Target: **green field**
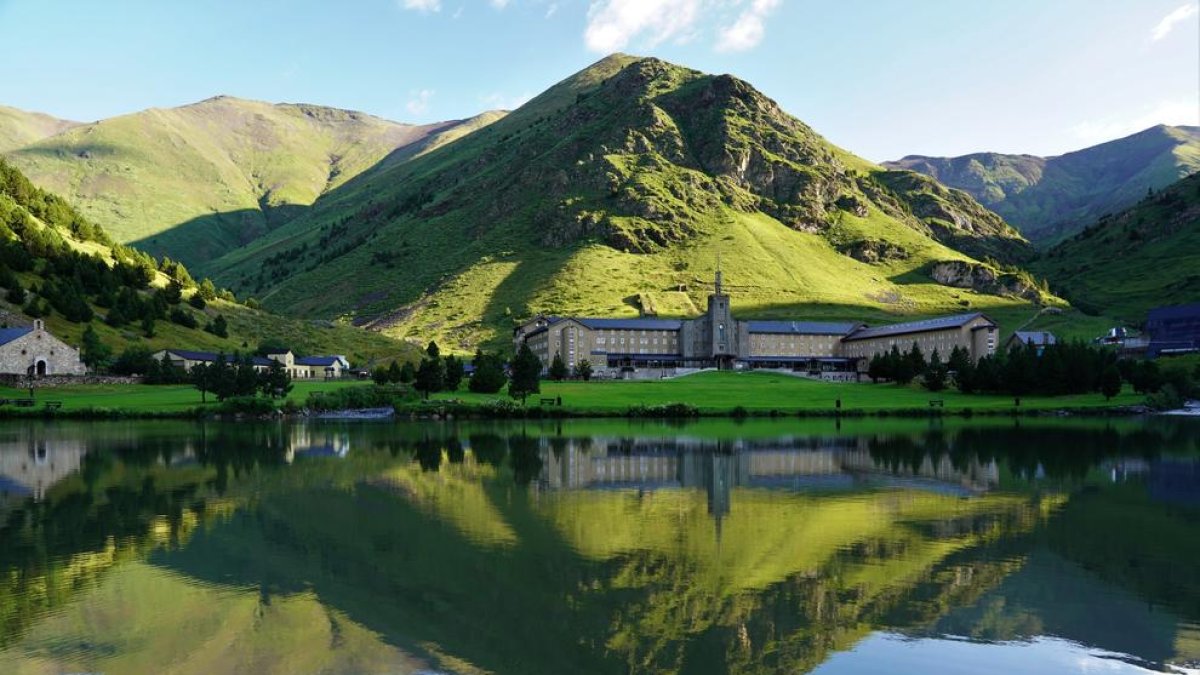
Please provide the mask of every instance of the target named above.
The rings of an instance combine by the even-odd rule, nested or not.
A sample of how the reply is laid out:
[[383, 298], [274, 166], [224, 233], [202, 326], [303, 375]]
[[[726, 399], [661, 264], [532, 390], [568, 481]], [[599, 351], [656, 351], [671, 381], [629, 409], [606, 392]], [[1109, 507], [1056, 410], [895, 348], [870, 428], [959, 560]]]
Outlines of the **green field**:
[[[688, 403], [707, 413], [727, 412], [739, 406], [751, 411], [777, 410], [785, 413], [833, 411], [839, 397], [844, 411], [876, 412], [902, 410], [930, 410], [929, 400], [943, 400], [945, 411], [1005, 411], [1014, 409], [1013, 397], [996, 395], [965, 395], [956, 391], [930, 392], [915, 386], [907, 387], [889, 384], [828, 383], [769, 373], [724, 373], [708, 372], [673, 380], [656, 381], [574, 382], [542, 382], [542, 394], [530, 398], [529, 405], [536, 405], [539, 398], [562, 398], [564, 408], [575, 413], [622, 411], [632, 406]], [[1133, 405], [1142, 402], [1142, 397], [1127, 389], [1109, 402], [1098, 394], [1055, 397], [1023, 397], [1020, 408], [1026, 410], [1045, 410]], [[441, 399], [456, 399], [469, 403], [483, 403], [499, 399], [504, 395], [483, 395], [467, 393], [444, 393], [436, 396]]]
[[[217, 404], [214, 397], [209, 394], [207, 404], [202, 405], [200, 391], [189, 385], [168, 385], [160, 386], [138, 385], [76, 385], [71, 386], [44, 388], [35, 388], [35, 398], [40, 406], [45, 401], [62, 402], [62, 411], [67, 412], [90, 409], [114, 411], [131, 414], [184, 414], [201, 407], [216, 409]], [[309, 393], [351, 386], [362, 386], [361, 382], [346, 380], [342, 381], [296, 382], [288, 399], [302, 404]], [[0, 398], [28, 398], [28, 390], [0, 387]], [[21, 410], [7, 407], [2, 410]]]

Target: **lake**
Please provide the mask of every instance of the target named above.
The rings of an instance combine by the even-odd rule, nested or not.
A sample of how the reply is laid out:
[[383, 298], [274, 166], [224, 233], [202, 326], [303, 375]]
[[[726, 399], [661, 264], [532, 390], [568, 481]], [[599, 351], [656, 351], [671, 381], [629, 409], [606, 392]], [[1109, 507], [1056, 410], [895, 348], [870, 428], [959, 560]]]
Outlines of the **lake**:
[[493, 423], [322, 422], [234, 423], [190, 422], [7, 423], [0, 426], [0, 673], [876, 673], [1083, 673], [1200, 672], [1200, 419], [904, 419], [844, 420], [588, 421]]

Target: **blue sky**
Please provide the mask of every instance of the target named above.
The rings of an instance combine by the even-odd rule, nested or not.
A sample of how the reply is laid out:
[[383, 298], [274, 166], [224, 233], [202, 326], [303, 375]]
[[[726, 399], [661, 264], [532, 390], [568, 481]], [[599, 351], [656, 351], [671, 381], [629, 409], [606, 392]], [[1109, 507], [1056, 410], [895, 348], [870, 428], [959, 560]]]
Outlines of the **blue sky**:
[[612, 51], [652, 55], [709, 72], [729, 72], [746, 79], [835, 143], [875, 161], [909, 154], [959, 154], [980, 150], [1055, 154], [1124, 135], [1159, 122], [1200, 124], [1200, 0], [341, 0], [111, 0], [0, 0], [0, 104], [87, 121], [152, 107], [176, 106], [220, 94], [271, 101], [306, 102], [361, 110], [399, 121], [421, 122], [469, 116], [484, 109], [513, 106]]

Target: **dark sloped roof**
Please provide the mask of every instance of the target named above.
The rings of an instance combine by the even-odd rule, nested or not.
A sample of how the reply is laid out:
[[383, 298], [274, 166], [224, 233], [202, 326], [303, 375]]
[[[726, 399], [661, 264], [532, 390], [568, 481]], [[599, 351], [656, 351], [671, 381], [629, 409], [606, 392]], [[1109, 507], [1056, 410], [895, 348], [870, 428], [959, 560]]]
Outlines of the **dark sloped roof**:
[[1056, 336], [1052, 333], [1041, 331], [1016, 331], [1013, 336], [1023, 343], [1037, 345], [1053, 345], [1057, 343]]
[[26, 335], [32, 332], [32, 327], [18, 327], [16, 328], [10, 328], [0, 329], [0, 345], [6, 344]]
[[850, 341], [949, 329], [960, 327], [973, 320], [981, 317], [987, 319], [986, 315], [976, 312], [895, 324], [861, 329], [845, 337], [843, 341]]
[[1148, 322], [1185, 318], [1200, 317], [1200, 303], [1192, 303], [1190, 304], [1158, 307], [1150, 310], [1148, 314]]
[[772, 334], [794, 334], [833, 335], [846, 335], [863, 324], [827, 322], [788, 321], [747, 321], [749, 333]]
[[322, 366], [327, 367], [335, 365], [340, 360], [335, 356], [309, 356], [295, 359], [295, 365], [312, 366]]
[[594, 330], [598, 329], [619, 330], [679, 330], [682, 324], [682, 320], [640, 318], [632, 319], [614, 319], [580, 318], [575, 320], [586, 327]]

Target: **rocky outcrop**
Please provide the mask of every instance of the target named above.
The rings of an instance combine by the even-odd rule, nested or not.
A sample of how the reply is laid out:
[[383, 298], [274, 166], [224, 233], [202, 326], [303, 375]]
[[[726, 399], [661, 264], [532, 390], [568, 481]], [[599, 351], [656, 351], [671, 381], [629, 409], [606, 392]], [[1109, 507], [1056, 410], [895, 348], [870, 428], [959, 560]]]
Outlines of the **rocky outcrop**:
[[995, 295], [1010, 295], [1037, 302], [1041, 299], [1041, 292], [1027, 275], [1002, 272], [986, 265], [962, 261], [943, 261], [932, 264], [928, 273], [931, 279], [942, 285], [973, 290], [977, 292]]
[[872, 264], [889, 261], [909, 259], [910, 255], [908, 251], [899, 245], [884, 241], [876, 240], [859, 240], [850, 242], [841, 243], [836, 245], [837, 250], [841, 253], [861, 262]]

